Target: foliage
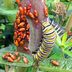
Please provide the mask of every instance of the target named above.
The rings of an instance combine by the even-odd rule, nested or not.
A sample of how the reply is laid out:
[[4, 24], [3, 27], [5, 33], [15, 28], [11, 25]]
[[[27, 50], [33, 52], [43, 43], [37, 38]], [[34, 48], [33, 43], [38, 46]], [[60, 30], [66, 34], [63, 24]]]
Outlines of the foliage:
[[[0, 4], [1, 2], [0, 7], [0, 33], [1, 31], [0, 38], [0, 48], [5, 47], [7, 46], [13, 42], [13, 25], [15, 18], [17, 10], [17, 7], [15, 5], [15, 0], [0, 0]], [[7, 42], [6, 43], [6, 41], [7, 41]]]
[[66, 54], [72, 57], [72, 52], [70, 51], [68, 51], [70, 50], [68, 49], [72, 47], [72, 42], [68, 40], [67, 39], [67, 33], [64, 33], [63, 37], [62, 35], [62, 41], [61, 39], [58, 35], [57, 38], [56, 44], [61, 48], [62, 48], [62, 51]]

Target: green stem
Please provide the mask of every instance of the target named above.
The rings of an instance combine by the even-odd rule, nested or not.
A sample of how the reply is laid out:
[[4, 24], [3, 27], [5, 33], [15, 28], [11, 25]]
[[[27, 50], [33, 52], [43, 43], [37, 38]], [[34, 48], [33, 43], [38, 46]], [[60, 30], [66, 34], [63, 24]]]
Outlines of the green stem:
[[5, 65], [5, 72], [8, 72], [9, 68], [9, 66], [7, 65]]

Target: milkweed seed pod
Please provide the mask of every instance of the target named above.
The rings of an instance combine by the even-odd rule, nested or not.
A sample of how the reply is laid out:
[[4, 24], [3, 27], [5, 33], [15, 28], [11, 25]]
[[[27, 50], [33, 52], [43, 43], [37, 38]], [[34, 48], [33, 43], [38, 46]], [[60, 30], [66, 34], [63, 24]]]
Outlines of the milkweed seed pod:
[[[30, 4], [23, 6], [19, 4], [22, 3], [18, 0], [16, 1], [18, 4], [18, 8], [19, 6], [18, 11], [16, 15], [16, 19], [14, 23], [14, 44], [17, 46], [18, 50], [18, 51], [22, 51], [25, 50], [25, 51], [29, 50], [28, 46], [29, 44], [29, 40], [31, 43], [30, 38], [30, 34], [31, 36], [30, 31], [30, 25], [27, 18], [28, 17], [34, 21], [34, 23], [38, 24], [39, 23], [38, 16], [38, 12], [35, 10], [31, 11], [32, 7], [31, 3], [28, 3]], [[32, 35], [31, 37], [33, 37]], [[41, 28], [40, 27], [40, 29], [41, 29]]]

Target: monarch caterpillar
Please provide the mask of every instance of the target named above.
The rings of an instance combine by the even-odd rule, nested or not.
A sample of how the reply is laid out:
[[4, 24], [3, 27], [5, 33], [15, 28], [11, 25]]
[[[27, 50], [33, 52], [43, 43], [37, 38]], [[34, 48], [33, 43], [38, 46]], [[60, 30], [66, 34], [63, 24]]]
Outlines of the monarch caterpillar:
[[43, 22], [42, 25], [42, 30], [43, 34], [42, 32], [43, 36], [42, 43], [41, 44], [38, 51], [35, 55], [34, 58], [38, 61], [39, 61], [48, 56], [48, 55], [51, 51], [54, 44], [56, 38], [56, 34], [52, 25], [47, 21], [48, 22]]

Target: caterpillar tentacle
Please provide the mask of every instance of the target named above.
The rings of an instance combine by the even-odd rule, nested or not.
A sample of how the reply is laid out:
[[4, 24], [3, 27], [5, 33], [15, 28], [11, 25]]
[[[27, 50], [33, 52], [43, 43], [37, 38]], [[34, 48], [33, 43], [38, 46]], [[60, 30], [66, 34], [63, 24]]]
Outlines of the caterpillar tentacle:
[[47, 57], [52, 49], [53, 46], [55, 42], [56, 36], [56, 34], [52, 25], [48, 22], [43, 22], [42, 25], [43, 38], [42, 41], [41, 46], [40, 46], [38, 51], [36, 55], [35, 54], [35, 59], [38, 61], [42, 60], [42, 59]]
[[60, 24], [55, 23], [54, 20], [49, 19], [50, 24], [52, 24], [52, 25], [55, 29], [55, 30], [60, 37], [62, 37], [63, 33], [65, 32], [64, 28], [60, 28], [62, 27], [58, 25]]

